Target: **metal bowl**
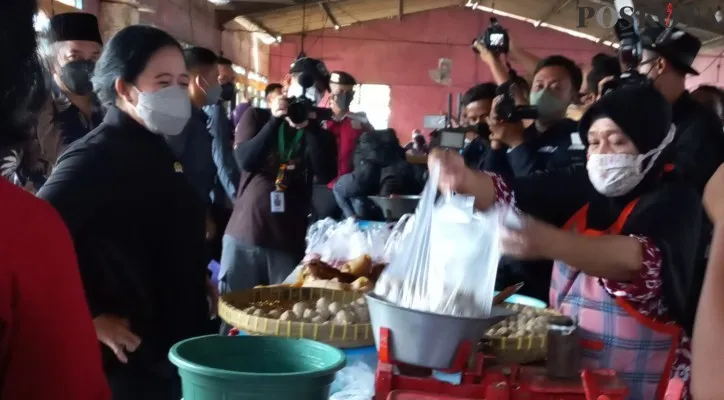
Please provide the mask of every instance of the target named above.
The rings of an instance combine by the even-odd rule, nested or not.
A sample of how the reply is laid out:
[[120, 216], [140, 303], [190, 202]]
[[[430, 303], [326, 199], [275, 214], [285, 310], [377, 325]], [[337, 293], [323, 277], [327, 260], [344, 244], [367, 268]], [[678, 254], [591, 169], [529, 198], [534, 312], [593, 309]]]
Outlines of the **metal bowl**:
[[395, 221], [400, 219], [404, 215], [414, 213], [421, 197], [417, 195], [401, 195], [399, 196], [384, 197], [382, 196], [368, 196], [368, 198], [374, 202], [382, 211], [384, 218], [389, 221]]
[[376, 345], [379, 350], [379, 331], [382, 326], [389, 329], [391, 333], [390, 347], [393, 359], [400, 362], [412, 365], [437, 369], [447, 369], [452, 367], [458, 348], [463, 341], [467, 340], [472, 342], [473, 346], [482, 338], [489, 327], [516, 313], [503, 307], [493, 307], [491, 314], [488, 318], [468, 318], [443, 315], [403, 308], [380, 298], [373, 293], [367, 293], [366, 297]]

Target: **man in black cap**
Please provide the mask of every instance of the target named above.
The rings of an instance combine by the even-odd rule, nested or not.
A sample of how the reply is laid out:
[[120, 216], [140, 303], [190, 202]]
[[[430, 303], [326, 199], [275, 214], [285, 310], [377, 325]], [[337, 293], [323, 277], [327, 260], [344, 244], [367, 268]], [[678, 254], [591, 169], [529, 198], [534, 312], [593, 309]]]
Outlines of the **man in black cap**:
[[[674, 170], [681, 179], [694, 185], [699, 192], [703, 194], [704, 187], [716, 170], [724, 161], [724, 137], [722, 133], [722, 123], [714, 112], [694, 99], [685, 88], [686, 74], [699, 75], [691, 66], [701, 47], [701, 41], [693, 35], [675, 28], [666, 28], [658, 24], [646, 28], [642, 33], [643, 57], [637, 71], [649, 78], [672, 106], [673, 110], [673, 122], [676, 127], [676, 134], [670, 157], [674, 164]], [[691, 282], [682, 282], [690, 289], [681, 295], [686, 297], [687, 307], [696, 307], [699, 292], [703, 282], [705, 268], [712, 231], [712, 226], [705, 214], [697, 261], [699, 268], [691, 268]], [[686, 324], [689, 326], [693, 323], [694, 313]]]
[[[314, 109], [309, 108], [298, 101], [284, 96], [276, 96], [268, 110], [254, 107], [244, 113], [236, 128], [234, 150], [241, 173], [239, 191], [232, 215], [224, 234], [220, 278], [220, 293], [251, 288], [255, 286], [281, 283], [294, 269], [304, 256], [306, 233], [311, 206], [313, 176], [324, 184], [336, 177], [336, 154], [334, 137], [320, 126]], [[329, 75], [321, 61], [309, 58], [304, 58], [296, 61], [285, 80], [284, 92], [289, 96], [305, 96], [314, 105], [321, 98], [329, 84]]]
[[643, 56], [637, 71], [649, 78], [657, 88], [673, 106], [673, 121], [677, 129], [675, 144], [674, 168], [688, 180], [694, 183], [699, 191], [703, 191], [704, 186], [716, 169], [724, 160], [724, 141], [721, 122], [713, 112], [695, 101], [686, 89], [685, 84], [687, 74], [698, 75], [697, 71], [691, 67], [701, 46], [701, 40], [686, 32], [675, 28], [666, 28], [658, 24], [646, 28], [642, 33], [641, 38], [644, 49]]
[[357, 141], [364, 132], [370, 132], [375, 131], [364, 113], [353, 113], [348, 110], [355, 96], [354, 87], [357, 83], [354, 77], [345, 71], [333, 71], [330, 75], [329, 83], [330, 89], [329, 102], [333, 113], [331, 119], [323, 122], [323, 127], [329, 131], [335, 136], [337, 145], [337, 177], [327, 185], [316, 185], [314, 193], [314, 201], [315, 219], [322, 219], [328, 217], [338, 219], [341, 215], [341, 211], [338, 206], [331, 191], [336, 181], [339, 177], [352, 171], [352, 158]]
[[102, 51], [102, 41], [97, 19], [94, 15], [81, 12], [57, 14], [50, 19], [48, 38], [50, 45], [48, 64], [53, 77], [52, 94], [38, 122], [37, 133], [40, 150], [40, 159], [44, 167], [46, 177], [62, 150], [76, 140], [84, 136], [102, 122], [103, 115], [102, 110], [93, 93], [93, 87], [90, 79], [94, 66]]

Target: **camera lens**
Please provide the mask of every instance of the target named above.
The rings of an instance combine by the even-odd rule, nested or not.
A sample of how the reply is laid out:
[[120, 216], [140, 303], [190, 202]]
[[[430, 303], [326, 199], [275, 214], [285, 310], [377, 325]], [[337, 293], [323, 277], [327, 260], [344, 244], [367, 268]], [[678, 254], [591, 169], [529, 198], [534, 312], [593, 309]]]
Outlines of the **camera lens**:
[[288, 118], [295, 124], [299, 124], [303, 123], [308, 120], [308, 112], [306, 106], [302, 102], [297, 100], [298, 101], [293, 101], [289, 104], [288, 108], [287, 113]]

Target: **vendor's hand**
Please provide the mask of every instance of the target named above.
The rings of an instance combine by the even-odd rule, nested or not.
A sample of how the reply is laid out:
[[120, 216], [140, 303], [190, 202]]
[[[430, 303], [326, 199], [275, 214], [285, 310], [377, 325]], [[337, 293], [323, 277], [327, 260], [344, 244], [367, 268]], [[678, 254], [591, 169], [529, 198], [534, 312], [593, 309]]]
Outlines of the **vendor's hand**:
[[206, 284], [208, 297], [210, 298], [210, 315], [213, 319], [218, 315], [218, 311], [219, 295], [218, 288], [213, 282], [210, 277], [207, 277]]
[[128, 363], [127, 354], [136, 351], [141, 343], [141, 339], [130, 331], [129, 327], [130, 325], [128, 320], [112, 315], [104, 314], [94, 318], [93, 322], [98, 340], [111, 349], [121, 363]]
[[496, 97], [493, 101], [490, 114], [487, 120], [490, 130], [490, 137], [491, 145], [495, 148], [499, 148], [501, 143], [511, 148], [514, 148], [524, 143], [524, 128], [522, 122], [503, 122], [494, 110], [502, 98], [502, 95]]
[[522, 224], [522, 229], [517, 229], [509, 227], [503, 227], [501, 238], [501, 249], [504, 255], [508, 255], [514, 258], [522, 260], [531, 260], [548, 259], [552, 258], [549, 251], [552, 247], [551, 243], [560, 240], [560, 236], [563, 231], [553, 226], [529, 216], [521, 216]]
[[279, 118], [287, 115], [288, 107], [288, 101], [286, 97], [282, 96], [276, 96], [272, 101], [270, 105], [270, 109], [273, 116]]
[[441, 191], [446, 192], [466, 192], [466, 189], [473, 173], [465, 164], [463, 157], [459, 153], [449, 151], [439, 148], [434, 148], [428, 156], [428, 169], [431, 170], [438, 164], [440, 171], [438, 186]]

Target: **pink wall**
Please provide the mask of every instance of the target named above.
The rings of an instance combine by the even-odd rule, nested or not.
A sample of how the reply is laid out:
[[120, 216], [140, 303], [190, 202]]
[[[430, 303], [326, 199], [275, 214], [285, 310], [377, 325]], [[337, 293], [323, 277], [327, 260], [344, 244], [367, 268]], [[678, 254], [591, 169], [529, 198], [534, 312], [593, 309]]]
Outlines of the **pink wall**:
[[[401, 22], [396, 19], [371, 21], [343, 28], [339, 31], [329, 30], [313, 32], [306, 37], [304, 49], [307, 55], [323, 59], [330, 70], [341, 69], [353, 74], [359, 82], [391, 85], [391, 107], [390, 126], [397, 130], [402, 140], [408, 140], [412, 129], [420, 127], [424, 115], [445, 112], [448, 92], [459, 93], [478, 83], [493, 80], [488, 70], [470, 49], [471, 40], [487, 26], [491, 14], [460, 7], [453, 7], [404, 16]], [[536, 28], [525, 22], [499, 17], [499, 21], [508, 29], [518, 45], [538, 55], [564, 54], [581, 64], [587, 63], [596, 52], [613, 50], [589, 41], [545, 28]], [[281, 45], [271, 47], [269, 73], [272, 81], [281, 79], [300, 49], [300, 36], [285, 36]], [[442, 57], [453, 59], [452, 87], [445, 87], [433, 82], [427, 72], [437, 67], [437, 60]], [[701, 79], [710, 80], [712, 70], [716, 76], [716, 69], [713, 65]]]

